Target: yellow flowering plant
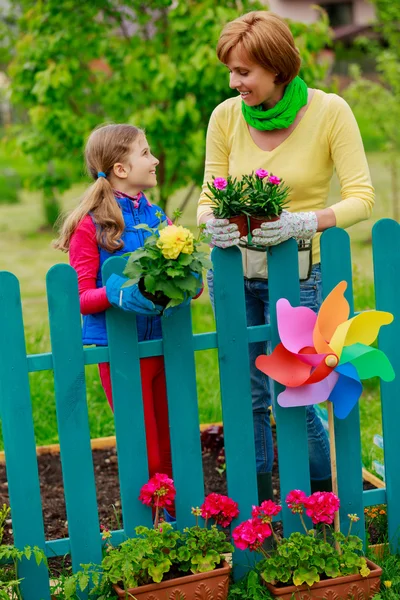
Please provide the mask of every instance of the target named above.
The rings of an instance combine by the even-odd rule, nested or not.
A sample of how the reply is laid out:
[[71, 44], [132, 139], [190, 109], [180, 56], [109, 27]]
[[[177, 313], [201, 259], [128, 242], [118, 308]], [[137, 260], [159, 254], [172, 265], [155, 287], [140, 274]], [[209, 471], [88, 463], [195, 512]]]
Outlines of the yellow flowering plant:
[[202, 270], [211, 268], [212, 264], [206, 252], [200, 248], [207, 239], [201, 227], [197, 239], [190, 230], [176, 223], [181, 214], [178, 210], [174, 214], [176, 224], [170, 225], [161, 221], [161, 214], [157, 214], [161, 223], [156, 228], [152, 228], [145, 224], [136, 225], [136, 229], [143, 229], [147, 234], [143, 247], [127, 254], [128, 260], [123, 274], [130, 279], [125, 285], [138, 284], [142, 294], [151, 299], [154, 303], [168, 308], [176, 306], [196, 295], [201, 287]]

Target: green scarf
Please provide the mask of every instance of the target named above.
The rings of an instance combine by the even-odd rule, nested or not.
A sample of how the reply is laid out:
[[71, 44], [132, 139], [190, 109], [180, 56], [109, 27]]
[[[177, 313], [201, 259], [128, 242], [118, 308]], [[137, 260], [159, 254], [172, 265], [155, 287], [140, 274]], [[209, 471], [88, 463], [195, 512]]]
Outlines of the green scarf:
[[308, 91], [306, 83], [298, 76], [286, 86], [284, 94], [281, 100], [272, 108], [264, 111], [261, 105], [250, 107], [242, 100], [242, 112], [245, 119], [248, 124], [258, 130], [265, 131], [265, 130], [286, 129], [293, 123], [300, 109], [307, 104], [308, 98]]

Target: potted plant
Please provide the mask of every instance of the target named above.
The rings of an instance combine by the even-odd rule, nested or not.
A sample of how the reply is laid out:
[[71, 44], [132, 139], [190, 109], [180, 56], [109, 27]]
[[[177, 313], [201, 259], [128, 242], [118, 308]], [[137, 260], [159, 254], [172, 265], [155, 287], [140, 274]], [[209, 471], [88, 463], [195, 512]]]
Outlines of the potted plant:
[[[259, 506], [253, 508], [252, 518], [236, 527], [232, 534], [235, 545], [242, 550], [247, 549], [261, 553], [262, 559], [256, 566], [261, 578], [272, 596], [281, 600], [309, 600], [313, 598], [329, 599], [356, 598], [367, 600], [373, 597], [380, 589], [380, 577], [382, 569], [362, 556], [362, 539], [351, 534], [352, 524], [359, 519], [356, 515], [349, 515], [350, 525], [347, 536], [339, 532], [332, 532], [330, 527], [339, 508], [339, 499], [332, 492], [317, 492], [308, 497], [301, 490], [294, 490], [286, 497], [286, 502], [293, 513], [298, 514], [305, 533], [295, 532], [287, 538], [279, 539], [273, 529], [272, 520], [282, 508], [270, 500], [265, 501]], [[263, 547], [264, 541], [271, 536], [275, 539], [275, 550], [268, 552]], [[304, 519], [304, 513], [313, 520], [314, 528], [309, 530]]]
[[383, 558], [385, 554], [389, 552], [388, 535], [387, 509], [386, 505], [378, 505], [367, 507], [364, 510], [365, 521], [367, 536], [369, 544], [369, 548], [377, 558]]
[[131, 280], [124, 285], [138, 284], [142, 294], [155, 303], [165, 308], [174, 307], [197, 295], [201, 289], [202, 270], [211, 268], [212, 264], [206, 253], [200, 247], [206, 240], [202, 227], [196, 240], [190, 230], [176, 224], [170, 225], [161, 222], [161, 213], [159, 213], [160, 223], [157, 228], [152, 228], [145, 224], [136, 225], [136, 229], [143, 229], [148, 232], [143, 246], [131, 253], [127, 253], [128, 259], [123, 274]]
[[[227, 527], [239, 513], [237, 503], [226, 496], [215, 494], [208, 495], [201, 507], [192, 508], [192, 512], [196, 518], [196, 525], [181, 531], [174, 529], [173, 525], [163, 520], [164, 509], [171, 509], [175, 496], [175, 489], [172, 480], [163, 474], [157, 474], [142, 487], [139, 498], [145, 504], [151, 507], [154, 515], [154, 528], [136, 527], [136, 537], [125, 540], [117, 547], [113, 547], [110, 541], [111, 533], [103, 528], [103, 537], [106, 541], [105, 555], [100, 566], [92, 565], [82, 565], [83, 570], [72, 576], [64, 589], [69, 589], [65, 599], [72, 598], [78, 589], [83, 590], [92, 585], [91, 595], [109, 597], [113, 591], [120, 598], [134, 598], [138, 600], [160, 600], [180, 598], [207, 598], [207, 600], [226, 600], [228, 592], [229, 579], [231, 567], [224, 559], [224, 554], [232, 552], [233, 547], [227, 540], [226, 533], [219, 528]], [[203, 526], [198, 525], [199, 517], [203, 518], [204, 522]], [[210, 519], [214, 523], [209, 526]]]
[[284, 185], [284, 182], [280, 178], [270, 174], [265, 169], [259, 169], [249, 175], [245, 175], [243, 179], [246, 195], [246, 203], [248, 207], [250, 222], [249, 229], [251, 233], [254, 229], [260, 228], [263, 222], [278, 220], [283, 210], [288, 202], [289, 187]]
[[228, 176], [227, 179], [221, 177], [213, 178], [212, 184], [206, 183], [212, 195], [206, 194], [208, 198], [212, 201], [212, 209], [215, 218], [222, 219], [228, 219], [230, 223], [235, 223], [238, 227], [241, 236], [246, 236], [248, 233], [248, 221], [247, 217], [248, 213], [244, 188], [244, 181]]

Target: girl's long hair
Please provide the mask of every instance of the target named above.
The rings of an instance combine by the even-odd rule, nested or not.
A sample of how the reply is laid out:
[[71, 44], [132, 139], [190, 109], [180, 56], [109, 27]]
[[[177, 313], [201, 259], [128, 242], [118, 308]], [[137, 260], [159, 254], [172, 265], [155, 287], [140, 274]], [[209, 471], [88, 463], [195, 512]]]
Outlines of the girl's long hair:
[[[58, 239], [54, 243], [54, 247], [68, 253], [72, 234], [78, 225], [87, 214], [91, 213], [96, 224], [96, 235], [98, 244], [111, 253], [123, 247], [121, 236], [125, 227], [122, 213], [115, 199], [112, 187], [108, 179], [114, 164], [125, 161], [132, 148], [133, 144], [144, 132], [138, 128], [127, 124], [110, 124], [98, 128], [91, 133], [87, 141], [85, 149], [85, 160], [88, 173], [95, 181], [87, 190], [78, 206], [65, 217], [61, 217], [62, 223]], [[106, 174], [107, 178], [97, 176], [99, 171]]]

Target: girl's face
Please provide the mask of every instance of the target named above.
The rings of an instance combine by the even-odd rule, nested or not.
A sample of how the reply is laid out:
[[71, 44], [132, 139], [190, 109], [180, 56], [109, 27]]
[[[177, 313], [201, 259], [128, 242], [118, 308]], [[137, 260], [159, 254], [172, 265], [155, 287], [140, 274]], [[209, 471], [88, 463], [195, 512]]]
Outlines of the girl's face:
[[232, 89], [236, 89], [240, 94], [243, 101], [249, 106], [263, 105], [265, 109], [273, 107], [283, 96], [284, 90], [284, 85], [274, 83], [277, 74], [270, 72], [257, 63], [251, 61], [247, 58], [234, 47], [228, 55], [228, 60], [226, 64], [230, 73], [230, 80], [229, 84]]
[[152, 154], [145, 136], [141, 135], [133, 144], [131, 151], [123, 163], [116, 163], [113, 169], [116, 176], [119, 180], [114, 187], [131, 195], [135, 195], [141, 191], [155, 187], [157, 185], [156, 168], [160, 161]]

